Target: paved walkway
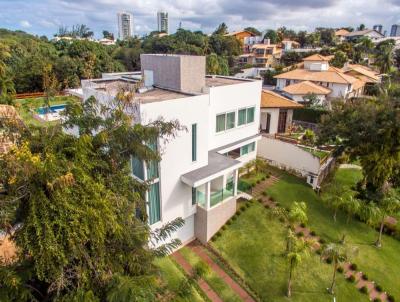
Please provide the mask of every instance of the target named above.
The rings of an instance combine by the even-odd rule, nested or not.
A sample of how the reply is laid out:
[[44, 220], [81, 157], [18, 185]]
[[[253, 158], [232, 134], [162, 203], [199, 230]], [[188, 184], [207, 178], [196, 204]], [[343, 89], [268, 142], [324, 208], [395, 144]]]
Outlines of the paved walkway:
[[[201, 289], [212, 302], [223, 302], [223, 301], [211, 287], [201, 278], [197, 281], [197, 282]], [[187, 262], [179, 251], [176, 251], [176, 252], [172, 254], [172, 256], [176, 261], [184, 270], [189, 276], [193, 276], [193, 271], [191, 265]]]
[[262, 195], [263, 192], [269, 187], [273, 185], [278, 182], [280, 178], [276, 176], [272, 175], [270, 177], [263, 181], [262, 181], [253, 188], [251, 192], [251, 195], [256, 198]]
[[256, 302], [244, 289], [225, 272], [222, 268], [213, 261], [207, 253], [205, 248], [196, 241], [189, 244], [188, 247], [195, 253], [205, 262], [206, 262], [211, 269], [228, 285], [232, 288], [232, 289], [243, 301], [248, 302]]
[[361, 166], [354, 164], [341, 164], [339, 167], [339, 168], [344, 169], [356, 169], [361, 170], [362, 168]]

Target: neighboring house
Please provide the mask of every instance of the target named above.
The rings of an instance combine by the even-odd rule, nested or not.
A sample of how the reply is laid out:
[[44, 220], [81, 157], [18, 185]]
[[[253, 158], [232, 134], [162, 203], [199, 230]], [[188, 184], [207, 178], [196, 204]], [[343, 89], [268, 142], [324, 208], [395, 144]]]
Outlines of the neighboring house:
[[109, 46], [117, 44], [116, 43], [116, 41], [112, 39], [105, 38], [101, 38], [103, 39], [98, 40], [98, 44], [99, 43], [103, 45]]
[[327, 99], [331, 98], [344, 97], [342, 98], [357, 97], [362, 95], [365, 82], [353, 76], [345, 74], [341, 69], [329, 66], [329, 62], [332, 57], [323, 56], [319, 54], [315, 54], [303, 59], [303, 64], [297, 64], [297, 68], [275, 76], [277, 83], [276, 90], [283, 91], [287, 87], [301, 82], [308, 81], [322, 87], [327, 88], [331, 91], [326, 97]]
[[226, 34], [224, 35], [227, 36], [232, 36], [239, 40], [244, 47], [245, 43], [245, 39], [256, 36], [255, 34], [249, 31], [243, 30], [239, 31], [237, 31]]
[[239, 63], [244, 64], [249, 64], [265, 68], [273, 68], [279, 61], [281, 57], [282, 53], [282, 49], [277, 46], [279, 45], [273, 44], [269, 44], [269, 40], [263, 40], [266, 42], [263, 44], [255, 44], [250, 47], [250, 53], [239, 56]]
[[205, 76], [205, 57], [199, 56], [167, 55], [141, 55], [141, 65], [144, 83], [137, 80], [137, 76], [125, 75], [103, 79], [82, 81], [82, 87], [85, 99], [93, 95], [99, 102], [106, 102], [113, 99], [121, 87], [132, 90], [138, 85], [142, 86], [135, 93], [131, 112], [136, 122], [145, 125], [160, 118], [166, 121], [178, 120], [187, 130], [179, 132], [175, 138], [167, 142], [160, 138], [158, 142], [150, 145], [161, 152], [161, 161], [157, 163], [146, 163], [132, 157], [133, 177], [141, 181], [147, 181], [151, 184], [147, 195], [149, 223], [152, 229], [156, 228], [178, 217], [184, 218], [185, 225], [172, 236], [179, 238], [184, 244], [196, 238], [206, 243], [211, 237], [236, 211], [236, 200], [239, 195], [237, 188], [239, 168], [256, 157], [257, 142], [260, 138], [259, 131], [260, 105], [262, 81], [244, 80], [231, 77]]
[[367, 37], [371, 39], [372, 40], [381, 39], [379, 38], [384, 38], [384, 35], [381, 33], [375, 30], [371, 29], [365, 29], [367, 30], [355, 31], [351, 32], [345, 35], [346, 40], [349, 41], [354, 41], [359, 39], [363, 37]]
[[339, 42], [344, 42], [346, 40], [346, 36], [350, 33], [348, 30], [344, 29], [340, 29], [335, 31], [335, 36]]
[[342, 69], [343, 72], [347, 75], [349, 75], [363, 81], [368, 84], [374, 84], [379, 83], [381, 82], [381, 78], [379, 73], [368, 67], [363, 65], [346, 63]]
[[395, 50], [400, 49], [400, 37], [395, 37], [389, 36], [391, 37], [386, 37], [374, 40], [373, 41], [373, 42], [375, 45], [388, 40], [393, 40], [395, 42], [394, 49]]
[[314, 104], [321, 105], [325, 105], [327, 96], [332, 93], [331, 89], [321, 86], [309, 81], [305, 81], [290, 85], [283, 88], [283, 93], [293, 100], [298, 103], [304, 103], [309, 101], [309, 97], [312, 96], [316, 98], [316, 103]]
[[300, 48], [300, 43], [299, 43], [295, 41], [284, 39], [281, 43], [281, 47], [283, 52], [294, 51]]
[[291, 132], [292, 115], [294, 109], [303, 107], [303, 106], [277, 93], [266, 90], [262, 91], [260, 126], [262, 137], [258, 144], [257, 155], [266, 159], [269, 163], [282, 169], [289, 170], [305, 178], [308, 184], [316, 190], [333, 165], [333, 159], [328, 152], [305, 146], [301, 144], [298, 139], [294, 139]]
[[269, 134], [286, 133], [288, 129], [292, 122], [293, 113], [293, 109], [302, 108], [303, 106], [275, 92], [267, 90], [263, 90], [261, 98], [260, 123], [260, 131]]

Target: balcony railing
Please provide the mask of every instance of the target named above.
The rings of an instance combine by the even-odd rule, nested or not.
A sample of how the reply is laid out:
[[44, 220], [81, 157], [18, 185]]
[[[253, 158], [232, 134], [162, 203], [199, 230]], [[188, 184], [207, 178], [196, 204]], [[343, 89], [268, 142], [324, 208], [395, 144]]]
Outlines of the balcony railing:
[[224, 200], [230, 197], [233, 197], [233, 190], [223, 189], [222, 190], [211, 192], [210, 201], [210, 206], [212, 207], [218, 204]]

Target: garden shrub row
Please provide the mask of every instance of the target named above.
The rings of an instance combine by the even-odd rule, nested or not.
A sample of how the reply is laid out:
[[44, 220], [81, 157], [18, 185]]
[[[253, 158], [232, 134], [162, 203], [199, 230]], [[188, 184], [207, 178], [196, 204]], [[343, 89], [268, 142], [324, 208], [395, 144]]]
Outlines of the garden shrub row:
[[298, 108], [300, 109], [295, 109], [293, 112], [293, 120], [297, 120], [312, 123], [319, 123], [322, 116], [328, 113], [329, 111], [324, 109], [312, 108]]

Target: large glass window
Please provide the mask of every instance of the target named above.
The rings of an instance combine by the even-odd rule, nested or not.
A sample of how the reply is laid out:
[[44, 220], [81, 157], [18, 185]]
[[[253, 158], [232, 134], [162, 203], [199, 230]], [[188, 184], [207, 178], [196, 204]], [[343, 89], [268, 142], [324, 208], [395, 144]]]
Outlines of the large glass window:
[[192, 160], [193, 162], [197, 160], [197, 124], [193, 124], [192, 127]]
[[[158, 168], [158, 162], [154, 161], [151, 161], [147, 163], [147, 179], [154, 179], [159, 177]], [[157, 151], [157, 141], [155, 140], [149, 143], [148, 142], [148, 146], [151, 150], [156, 151]]]
[[235, 112], [229, 112], [231, 113], [227, 113], [226, 120], [227, 120], [226, 125], [226, 129], [231, 129], [235, 127]]
[[225, 130], [226, 116], [225, 114], [219, 114], [221, 115], [217, 115], [216, 120], [216, 132], [220, 132]]
[[252, 143], [251, 143], [241, 147], [240, 150], [240, 156], [242, 156], [254, 151], [255, 151], [255, 142], [254, 142]]
[[240, 109], [238, 112], [238, 124], [239, 126], [242, 125], [246, 124], [246, 115], [247, 117], [246, 109]]
[[144, 180], [144, 172], [143, 161], [138, 159], [139, 158], [133, 157], [132, 156], [131, 163], [132, 174], [142, 180]]
[[247, 123], [251, 123], [254, 122], [255, 108], [253, 107], [249, 108], [247, 108]]
[[161, 217], [160, 201], [159, 182], [152, 184], [149, 187], [148, 197], [149, 207], [149, 221], [150, 225], [151, 225], [159, 221], [160, 221]]

